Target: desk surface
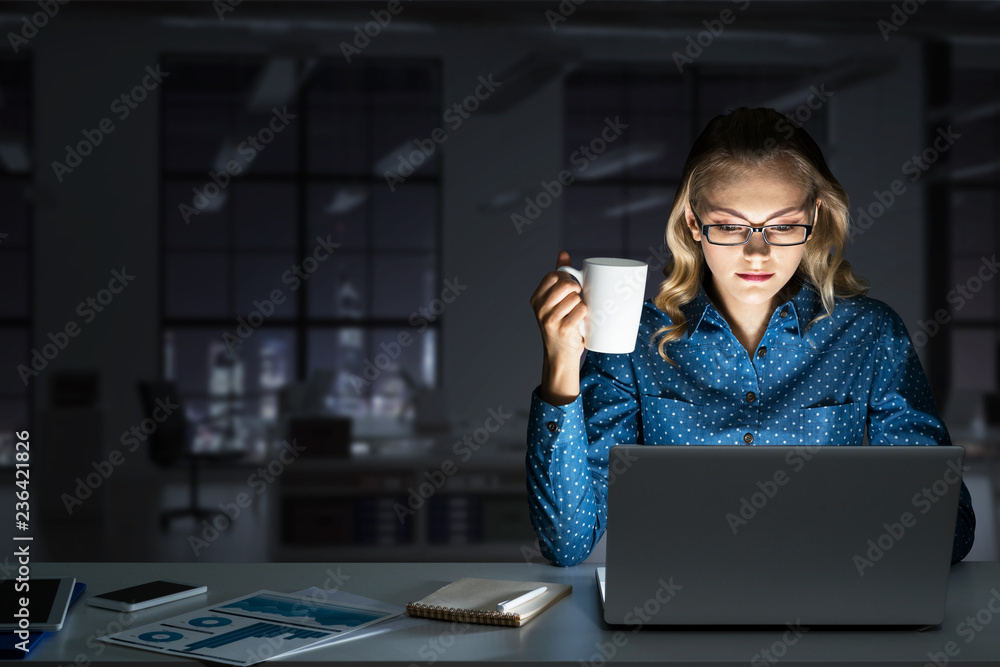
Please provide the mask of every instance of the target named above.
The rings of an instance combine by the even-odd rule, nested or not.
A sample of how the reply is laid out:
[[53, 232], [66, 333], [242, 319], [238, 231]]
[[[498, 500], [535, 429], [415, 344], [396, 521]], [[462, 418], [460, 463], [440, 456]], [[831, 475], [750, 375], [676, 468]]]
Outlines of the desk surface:
[[1000, 665], [1000, 564], [990, 561], [952, 565], [945, 622], [921, 633], [913, 629], [807, 629], [797, 638], [784, 627], [743, 629], [679, 629], [615, 627], [604, 624], [592, 564], [567, 568], [525, 563], [235, 563], [33, 563], [31, 576], [73, 576], [87, 584], [88, 596], [156, 578], [168, 578], [209, 584], [208, 596], [201, 596], [129, 614], [90, 607], [81, 600], [70, 610], [63, 630], [48, 638], [25, 664], [79, 665], [132, 662], [197, 662], [96, 641], [97, 636], [165, 618], [261, 589], [289, 592], [314, 586], [340, 589], [402, 606], [419, 599], [458, 577], [471, 576], [572, 583], [572, 594], [521, 629], [430, 621], [388, 634], [306, 652], [287, 659], [288, 663], [317, 665], [337, 661], [406, 665], [494, 663], [556, 663], [600, 667], [613, 655], [610, 661], [721, 665], [809, 664], [826, 666], [889, 663], [895, 666], [937, 664], [992, 666]]

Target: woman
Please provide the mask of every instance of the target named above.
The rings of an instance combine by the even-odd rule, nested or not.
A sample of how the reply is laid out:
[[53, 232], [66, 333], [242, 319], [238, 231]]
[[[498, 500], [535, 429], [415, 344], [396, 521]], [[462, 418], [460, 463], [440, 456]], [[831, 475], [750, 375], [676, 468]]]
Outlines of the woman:
[[[586, 315], [579, 284], [564, 271], [547, 272], [530, 299], [542, 334], [544, 349], [542, 383], [533, 391], [528, 429], [527, 467], [531, 518], [543, 555], [557, 565], [573, 565], [585, 559], [606, 530], [609, 447], [618, 443], [747, 444], [753, 445], [862, 444], [867, 423], [870, 445], [951, 445], [949, 434], [940, 418], [919, 361], [901, 318], [886, 303], [866, 296], [868, 283], [857, 277], [843, 255], [848, 233], [848, 198], [810, 136], [772, 109], [740, 109], [713, 119], [697, 139], [686, 162], [664, 237], [672, 255], [656, 297], [645, 301], [636, 346], [629, 355], [588, 352], [580, 368], [584, 342], [578, 325]], [[951, 562], [964, 559], [973, 544], [975, 520], [969, 493], [963, 482]], [[557, 267], [571, 263], [566, 251], [560, 252]]]

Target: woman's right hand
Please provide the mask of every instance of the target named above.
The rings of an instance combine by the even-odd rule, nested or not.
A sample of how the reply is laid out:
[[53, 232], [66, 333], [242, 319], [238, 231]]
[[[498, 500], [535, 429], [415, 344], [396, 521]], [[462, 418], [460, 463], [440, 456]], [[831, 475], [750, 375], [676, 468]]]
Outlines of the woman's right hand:
[[[582, 287], [573, 276], [566, 272], [555, 270], [545, 274], [530, 299], [542, 337], [544, 351], [541, 395], [542, 399], [554, 406], [572, 402], [579, 393], [579, 368], [580, 356], [584, 351], [584, 339], [580, 332], [580, 324], [586, 316], [586, 306], [582, 300]], [[571, 265], [569, 253], [561, 250], [557, 259], [556, 267]]]

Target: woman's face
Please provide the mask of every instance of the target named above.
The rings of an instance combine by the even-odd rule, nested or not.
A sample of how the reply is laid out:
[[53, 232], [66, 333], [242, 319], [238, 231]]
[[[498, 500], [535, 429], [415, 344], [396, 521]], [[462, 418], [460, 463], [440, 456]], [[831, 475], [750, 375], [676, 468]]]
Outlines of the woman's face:
[[[766, 244], [761, 233], [754, 232], [746, 245], [725, 246], [708, 243], [689, 205], [687, 209], [687, 222], [694, 240], [700, 243], [711, 274], [711, 280], [717, 295], [731, 311], [752, 309], [756, 306], [776, 307], [775, 296], [795, 273], [806, 245], [778, 246]], [[812, 224], [813, 201], [807, 200], [807, 194], [789, 178], [777, 173], [763, 172], [711, 188], [701, 197], [696, 213], [704, 225], [739, 224], [756, 227], [777, 225]]]

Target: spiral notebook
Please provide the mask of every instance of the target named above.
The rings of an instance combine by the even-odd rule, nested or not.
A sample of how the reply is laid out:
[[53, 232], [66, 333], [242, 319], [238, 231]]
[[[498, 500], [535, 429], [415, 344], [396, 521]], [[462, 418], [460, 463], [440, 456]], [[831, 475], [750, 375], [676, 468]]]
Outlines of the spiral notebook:
[[[421, 600], [407, 604], [406, 611], [408, 615], [434, 619], [494, 625], [521, 626], [570, 593], [572, 585], [547, 582], [532, 582], [474, 578], [461, 578], [439, 589]], [[546, 592], [506, 612], [499, 612], [496, 605], [541, 587], [546, 587]]]

